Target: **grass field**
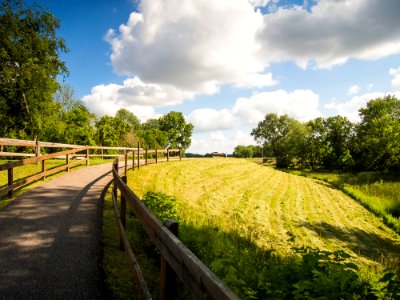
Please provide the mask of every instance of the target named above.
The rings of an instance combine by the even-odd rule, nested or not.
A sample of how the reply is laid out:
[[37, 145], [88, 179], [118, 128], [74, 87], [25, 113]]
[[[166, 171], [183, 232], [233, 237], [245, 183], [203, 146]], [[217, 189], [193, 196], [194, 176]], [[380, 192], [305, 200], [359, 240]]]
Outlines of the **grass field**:
[[372, 172], [350, 173], [330, 173], [322, 172], [300, 171], [291, 171], [291, 173], [311, 178], [322, 180], [333, 185], [361, 203], [367, 208], [381, 218], [390, 227], [400, 234], [400, 174], [392, 173]]
[[384, 268], [394, 267], [399, 263], [400, 249], [400, 237], [377, 217], [351, 198], [328, 183], [282, 172], [244, 160], [224, 158], [211, 158], [209, 159], [190, 159], [179, 162], [163, 163], [149, 166], [128, 173], [128, 184], [140, 198], [150, 191], [167, 194], [175, 198], [178, 210], [177, 217], [181, 224], [181, 239], [230, 286], [243, 298], [253, 299], [268, 295], [279, 299], [279, 294], [270, 295], [264, 285], [270, 285], [269, 290], [276, 289], [274, 280], [279, 281], [280, 275], [274, 273], [274, 269], [270, 264], [273, 259], [278, 266], [286, 264], [294, 254], [294, 248], [308, 247], [317, 248], [321, 251], [344, 251], [351, 255], [350, 261], [357, 265], [362, 280], [377, 281]]

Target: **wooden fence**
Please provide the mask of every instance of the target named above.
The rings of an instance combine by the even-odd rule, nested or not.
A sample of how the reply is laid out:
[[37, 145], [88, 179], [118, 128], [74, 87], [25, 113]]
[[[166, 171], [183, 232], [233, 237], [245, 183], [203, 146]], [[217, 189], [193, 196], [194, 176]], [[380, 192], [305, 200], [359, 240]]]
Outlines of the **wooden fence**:
[[[119, 162], [118, 158], [114, 161], [112, 170], [113, 174], [113, 194], [112, 192], [114, 210], [118, 226], [120, 238], [120, 248], [125, 250], [130, 263], [131, 270], [134, 278], [139, 288], [142, 299], [152, 299], [132, 249], [127, 238], [126, 230], [126, 223], [127, 203], [132, 209], [135, 216], [142, 225], [146, 233], [159, 250], [161, 255], [160, 286], [160, 299], [175, 299], [175, 278], [176, 274], [180, 279], [190, 290], [196, 299], [214, 299], [218, 300], [233, 299], [239, 299], [237, 295], [235, 294], [206, 266], [178, 239], [178, 224], [173, 220], [168, 220], [163, 224], [147, 209], [143, 203], [127, 185], [127, 176], [119, 176]], [[120, 195], [120, 211], [118, 208], [118, 195]], [[125, 156], [125, 167], [127, 164], [127, 159]]]
[[[156, 163], [165, 160], [176, 159], [176, 153], [179, 153], [179, 159], [181, 159], [181, 149], [155, 149], [149, 150], [140, 148], [139, 143], [137, 148], [119, 147], [84, 146], [54, 143], [10, 139], [0, 138], [0, 145], [3, 151], [3, 146], [32, 147], [35, 153], [21, 153], [0, 151], [0, 156], [7, 157], [30, 157], [22, 160], [9, 162], [4, 164], [0, 164], [0, 171], [7, 171], [7, 183], [2, 188], [0, 185], [0, 196], [7, 194], [12, 198], [13, 191], [28, 184], [64, 170], [68, 172], [71, 168], [84, 163], [88, 166], [91, 157], [119, 157], [122, 151], [126, 158], [125, 172], [127, 169], [127, 159], [132, 156], [132, 165], [138, 167], [142, 164]], [[32, 175], [15, 180], [14, 172], [15, 168], [37, 163], [42, 165], [40, 171]], [[50, 169], [46, 169], [46, 161], [50, 159], [65, 159], [65, 164]], [[68, 150], [42, 155], [40, 148], [69, 148]], [[110, 150], [117, 154], [103, 153]], [[101, 153], [89, 153], [100, 149]], [[175, 154], [175, 158], [171, 158], [171, 154]]]

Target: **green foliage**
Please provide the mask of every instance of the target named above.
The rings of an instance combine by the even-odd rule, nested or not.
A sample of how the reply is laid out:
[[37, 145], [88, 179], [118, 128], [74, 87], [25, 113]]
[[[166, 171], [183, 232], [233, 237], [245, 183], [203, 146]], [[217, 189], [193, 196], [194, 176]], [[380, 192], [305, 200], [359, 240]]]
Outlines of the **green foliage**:
[[41, 132], [54, 120], [52, 96], [59, 86], [56, 77], [67, 72], [66, 66], [60, 59], [60, 53], [67, 51], [64, 40], [56, 36], [56, 30], [59, 26], [59, 21], [50, 13], [35, 4], [28, 8], [21, 0], [1, 1], [0, 28], [0, 79], [0, 118], [1, 136], [12, 137], [23, 137], [18, 133], [22, 132], [31, 139], [40, 136]]
[[176, 200], [172, 197], [161, 193], [151, 192], [147, 192], [144, 196], [143, 201], [146, 206], [151, 210], [153, 214], [159, 218], [162, 222], [169, 219], [173, 219], [177, 220], [177, 211]]
[[368, 170], [400, 170], [400, 150], [398, 143], [400, 136], [400, 101], [393, 96], [389, 95], [388, 96], [369, 101], [366, 108], [360, 109], [361, 122], [358, 128], [358, 141], [360, 161], [359, 166]]
[[181, 112], [172, 111], [167, 114], [162, 116], [159, 120], [159, 129], [167, 133], [168, 139], [168, 145], [166, 145], [170, 148], [181, 148], [185, 149], [189, 147], [191, 143], [191, 137], [193, 129], [193, 125], [190, 123], [186, 123], [184, 116]]
[[328, 251], [323, 251], [309, 247], [302, 247], [300, 248], [295, 248], [295, 253], [301, 253], [301, 264], [293, 269], [290, 275], [293, 281], [292, 286], [292, 294], [295, 299], [345, 299], [366, 298], [371, 297], [373, 300], [373, 290], [371, 285], [362, 281], [357, 273], [358, 268], [355, 264], [349, 261], [350, 257], [347, 253], [341, 250], [332, 252]]
[[304, 152], [302, 139], [305, 125], [285, 115], [281, 116], [271, 113], [265, 116], [264, 120], [258, 123], [258, 126], [252, 130], [251, 134], [255, 139], [255, 140], [266, 146], [266, 156], [274, 156], [276, 159], [276, 164], [278, 168], [288, 168], [296, 157], [302, 158]]
[[400, 102], [396, 97], [389, 95], [384, 97], [371, 100], [367, 103], [367, 107], [359, 109], [361, 120], [360, 124], [354, 124], [345, 117], [339, 116], [324, 118], [317, 118], [304, 124], [294, 120], [286, 115], [280, 116], [271, 113], [266, 115], [263, 121], [259, 122], [257, 127], [252, 130], [252, 136], [259, 142], [265, 146], [267, 156], [275, 156], [277, 168], [287, 168], [291, 166], [309, 167], [313, 168], [322, 167], [332, 170], [370, 170], [393, 171], [400, 170], [400, 148], [397, 143], [400, 138]]

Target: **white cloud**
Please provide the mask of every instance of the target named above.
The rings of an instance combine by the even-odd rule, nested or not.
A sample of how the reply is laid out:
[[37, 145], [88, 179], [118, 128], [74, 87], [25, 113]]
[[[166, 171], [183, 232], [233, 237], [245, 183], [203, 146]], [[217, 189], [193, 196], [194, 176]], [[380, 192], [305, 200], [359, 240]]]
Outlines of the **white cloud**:
[[165, 105], [172, 105], [181, 103], [185, 99], [192, 98], [194, 94], [187, 92], [183, 92], [174, 87], [169, 85], [147, 84], [143, 83], [139, 78], [135, 77], [135, 78], [125, 80], [122, 85], [114, 84], [102, 85], [98, 85], [92, 88], [91, 94], [83, 97], [83, 101], [91, 111], [98, 115], [113, 114], [119, 109], [123, 107], [130, 110], [141, 119], [147, 119], [155, 115], [154, 108]]
[[359, 93], [360, 89], [361, 88], [357, 85], [354, 85], [350, 87], [347, 92], [348, 95], [354, 95]]
[[367, 93], [359, 96], [355, 96], [348, 101], [344, 102], [337, 103], [333, 102], [325, 105], [324, 107], [335, 111], [334, 115], [339, 115], [347, 117], [350, 121], [355, 122], [361, 121], [360, 120], [358, 109], [366, 107], [367, 102], [373, 99], [380, 97], [383, 97], [387, 94], [380, 92], [374, 92], [370, 93]]
[[391, 82], [393, 87], [398, 91], [400, 92], [400, 67], [396, 68], [391, 68], [389, 71], [390, 75], [394, 76], [394, 77]]
[[277, 84], [277, 81], [272, 77], [272, 73], [261, 74], [259, 73], [251, 73], [249, 74], [245, 74], [236, 80], [235, 86], [240, 88], [253, 87], [260, 88]]
[[263, 43], [263, 49], [266, 59], [273, 61], [293, 60], [300, 66], [304, 68], [314, 64], [320, 68], [329, 68], [335, 65], [345, 63], [349, 58], [366, 59], [376, 59], [390, 55], [400, 53], [400, 28], [397, 14], [400, 10], [400, 1], [396, 0], [340, 0], [320, 0], [308, 11], [298, 6], [280, 9], [273, 13], [264, 16], [264, 27], [259, 36]]
[[196, 132], [208, 131], [212, 131], [232, 128], [234, 125], [234, 118], [231, 112], [227, 109], [223, 109], [218, 111], [213, 109], [207, 108], [202, 109], [197, 109], [191, 112], [187, 118], [186, 117], [187, 121], [193, 124]]
[[272, 0], [249, 0], [247, 1], [253, 5], [253, 6], [258, 7], [264, 7], [268, 5], [271, 1]]
[[222, 132], [218, 131], [210, 132], [206, 134], [194, 134], [192, 138], [192, 143], [190, 147], [187, 152], [203, 154], [208, 153], [215, 152], [213, 151], [231, 154], [234, 148], [238, 145], [256, 145], [254, 140], [249, 133], [246, 133], [241, 130], [235, 130], [232, 135], [227, 135]]
[[267, 113], [275, 113], [279, 115], [287, 114], [291, 117], [302, 121], [306, 121], [321, 116], [321, 114], [318, 109], [319, 103], [319, 96], [310, 90], [296, 90], [292, 92], [287, 92], [283, 90], [279, 90], [272, 92], [264, 92], [255, 94], [249, 98], [241, 98], [237, 99], [232, 111], [235, 116], [240, 119], [243, 124], [255, 125], [264, 118]]
[[[211, 1], [207, 0], [185, 1], [166, 0], [160, 1], [142, 0], [140, 4], [140, 12], [132, 12], [127, 23], [120, 26], [118, 32], [109, 29], [106, 39], [112, 46], [112, 52], [111, 59], [113, 67], [118, 74], [130, 76], [137, 76], [146, 82], [171, 85], [181, 89], [199, 93], [215, 91], [215, 85], [220, 84], [234, 82], [242, 78], [245, 74], [262, 72], [266, 65], [259, 55], [260, 46], [256, 40], [256, 33], [262, 26], [262, 16], [247, 0], [227, 0]], [[209, 86], [214, 88], [210, 91]]]

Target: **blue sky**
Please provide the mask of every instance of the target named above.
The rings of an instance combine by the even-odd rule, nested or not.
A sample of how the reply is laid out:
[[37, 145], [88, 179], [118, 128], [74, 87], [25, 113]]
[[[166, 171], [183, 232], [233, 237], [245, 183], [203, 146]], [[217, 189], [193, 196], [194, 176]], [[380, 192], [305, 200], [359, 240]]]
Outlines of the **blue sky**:
[[73, 87], [77, 96], [98, 116], [106, 114], [113, 115], [121, 106], [129, 109], [143, 121], [174, 110], [182, 112], [195, 127], [190, 152], [204, 153], [216, 151], [231, 153], [237, 144], [255, 144], [249, 133], [267, 113], [286, 114], [302, 121], [341, 114], [356, 122], [358, 118], [358, 109], [364, 106], [368, 100], [390, 93], [400, 96], [400, 22], [397, 15], [400, 10], [400, 0], [295, 0], [198, 0], [86, 1], [42, 0], [38, 2], [61, 20], [61, 26], [57, 34], [64, 38], [70, 51], [62, 56], [70, 72], [65, 81]]

